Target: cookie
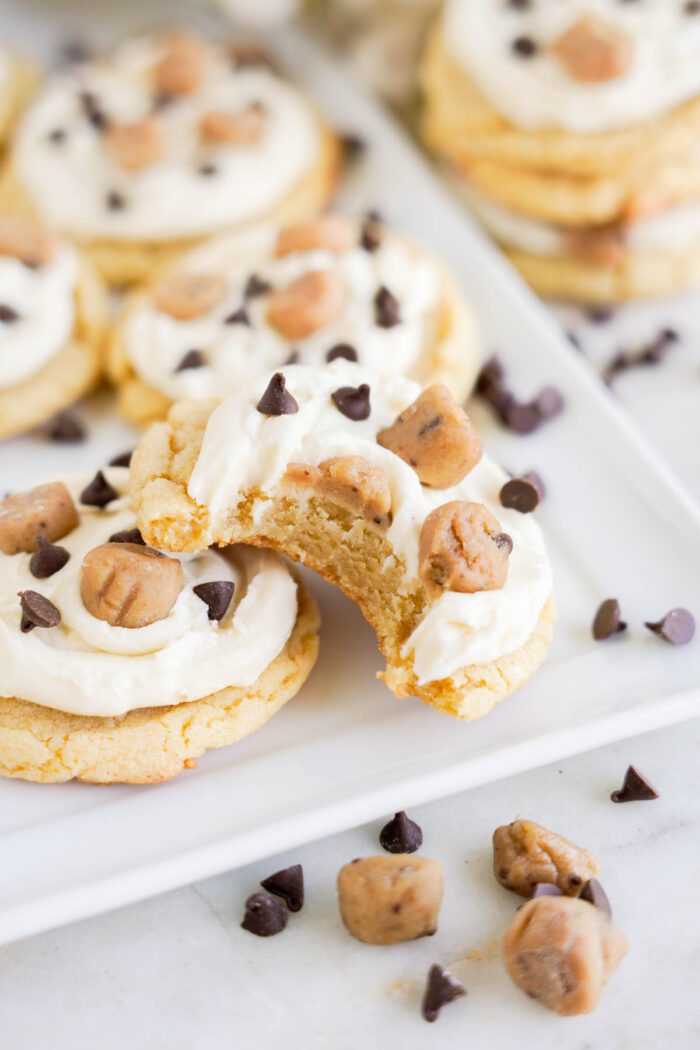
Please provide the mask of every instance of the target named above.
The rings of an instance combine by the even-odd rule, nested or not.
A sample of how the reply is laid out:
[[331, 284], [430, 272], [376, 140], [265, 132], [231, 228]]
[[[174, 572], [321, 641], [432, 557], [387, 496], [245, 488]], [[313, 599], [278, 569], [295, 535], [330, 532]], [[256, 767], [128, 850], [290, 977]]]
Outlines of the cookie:
[[33, 65], [24, 58], [13, 53], [5, 46], [0, 45], [0, 148], [5, 145], [16, 122], [36, 85], [37, 79], [37, 72]]
[[[0, 573], [6, 597], [0, 623], [0, 765], [1, 775], [49, 783], [75, 778], [96, 783], [152, 783], [175, 776], [209, 749], [229, 745], [259, 728], [300, 690], [317, 657], [319, 616], [313, 600], [276, 554], [244, 547], [207, 551], [189, 560], [150, 549], [138, 532], [126, 493], [128, 470], [112, 467], [92, 481], [85, 475], [0, 501]], [[31, 523], [39, 512], [44, 532], [31, 541]]]
[[[242, 383], [285, 366], [291, 360], [320, 367], [338, 358], [357, 361], [381, 373], [410, 375], [422, 382], [443, 381], [460, 401], [469, 393], [478, 367], [475, 322], [454, 280], [437, 259], [375, 218], [356, 219], [330, 214], [307, 222], [215, 239], [160, 275], [147, 287], [132, 294], [111, 341], [109, 372], [117, 387], [119, 406], [126, 417], [137, 425], [164, 418], [172, 401], [188, 398], [223, 398]], [[387, 325], [386, 296], [391, 295], [395, 315]]]
[[[318, 571], [356, 601], [374, 629], [388, 665], [381, 676], [397, 697], [416, 695], [438, 709], [463, 718], [477, 718], [527, 680], [545, 658], [554, 622], [551, 572], [542, 534], [533, 517], [501, 507], [498, 494], [508, 476], [484, 454], [473, 466], [474, 427], [441, 388], [424, 393], [438, 408], [428, 421], [415, 405], [422, 395], [419, 385], [399, 377], [380, 376], [344, 360], [321, 369], [295, 365], [265, 381], [253, 380], [217, 407], [210, 402], [182, 402], [171, 409], [167, 422], [151, 426], [132, 459], [132, 490], [143, 538], [164, 550], [196, 551], [218, 542], [242, 541], [279, 550]], [[418, 470], [447, 453], [462, 464], [449, 478], [449, 489], [422, 485]], [[412, 419], [416, 428], [412, 439], [407, 430]]]
[[94, 386], [102, 371], [104, 342], [108, 319], [108, 307], [105, 290], [92, 264], [67, 242], [50, 234], [32, 220], [0, 216], [0, 438], [8, 438], [41, 424], [85, 394]]
[[[244, 60], [225, 47], [176, 31], [128, 40], [117, 47], [106, 60], [96, 60], [52, 74], [18, 125], [12, 152], [0, 183], [0, 208], [19, 214], [37, 214], [47, 225], [70, 236], [88, 252], [105, 279], [116, 286], [136, 282], [215, 232], [244, 229], [260, 223], [303, 220], [321, 209], [334, 191], [340, 154], [336, 140], [307, 99], [262, 59]], [[248, 121], [248, 134], [222, 135], [222, 125]], [[254, 117], [256, 133], [249, 131]]]

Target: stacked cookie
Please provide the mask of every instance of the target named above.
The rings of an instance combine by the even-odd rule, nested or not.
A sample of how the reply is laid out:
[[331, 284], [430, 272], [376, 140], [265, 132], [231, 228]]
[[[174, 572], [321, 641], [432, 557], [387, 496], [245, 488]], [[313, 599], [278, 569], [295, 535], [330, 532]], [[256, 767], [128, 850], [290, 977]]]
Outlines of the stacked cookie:
[[700, 123], [700, 10], [696, 4], [670, 0], [622, 3], [617, 0], [517, 0], [449, 0], [426, 46], [422, 71], [425, 105], [422, 126], [425, 143], [445, 160], [460, 192], [532, 285], [543, 294], [601, 303], [666, 293], [694, 284], [700, 277], [700, 170], [696, 164]]

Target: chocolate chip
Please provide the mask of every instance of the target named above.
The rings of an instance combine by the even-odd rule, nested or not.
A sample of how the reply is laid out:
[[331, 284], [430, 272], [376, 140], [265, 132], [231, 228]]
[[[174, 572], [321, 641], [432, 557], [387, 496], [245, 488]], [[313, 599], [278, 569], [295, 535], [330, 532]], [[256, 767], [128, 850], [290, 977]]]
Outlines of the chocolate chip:
[[514, 478], [504, 484], [499, 493], [499, 498], [502, 506], [508, 509], [512, 509], [524, 513], [530, 513], [538, 506], [540, 499], [538, 488], [530, 479], [523, 478]]
[[587, 311], [587, 315], [590, 321], [595, 324], [603, 324], [608, 322], [612, 319], [613, 311], [610, 307], [592, 307]]
[[530, 9], [531, 4], [531, 0], [507, 0], [507, 6], [513, 9], [518, 10], [526, 10]]
[[103, 131], [107, 128], [109, 121], [97, 97], [93, 92], [85, 91], [80, 93], [79, 99], [86, 117], [90, 124], [99, 131]]
[[224, 323], [230, 325], [241, 324], [250, 327], [251, 323], [248, 313], [244, 305], [242, 306], [225, 318]]
[[530, 900], [548, 896], [562, 896], [563, 894], [561, 889], [556, 885], [552, 883], [537, 883], [531, 895]]
[[56, 128], [49, 132], [47, 136], [49, 141], [56, 145], [61, 144], [66, 141], [67, 135], [66, 129]]
[[272, 286], [269, 282], [261, 278], [257, 274], [252, 274], [247, 280], [244, 289], [244, 297], [248, 299], [262, 296], [271, 290]]
[[84, 425], [74, 413], [67, 411], [56, 414], [45, 429], [46, 437], [51, 441], [57, 443], [78, 443], [83, 441], [87, 435]]
[[17, 322], [21, 315], [12, 307], [6, 304], [0, 304], [0, 322], [2, 323], [9, 324]]
[[563, 396], [559, 390], [552, 386], [545, 386], [537, 395], [534, 400], [533, 405], [543, 420], [547, 420], [553, 418], [562, 411], [565, 403]]
[[499, 533], [492, 538], [499, 548], [507, 547], [510, 555], [513, 548], [513, 541], [511, 536], [506, 533]]
[[670, 349], [680, 339], [677, 331], [670, 327], [663, 327], [649, 343], [636, 350], [620, 350], [615, 353], [603, 371], [603, 377], [608, 384], [619, 374], [634, 368], [660, 364]]
[[124, 467], [129, 468], [134, 451], [135, 450], [129, 450], [115, 456], [110, 460], [108, 465], [114, 467]]
[[423, 833], [419, 825], [407, 817], [405, 811], [399, 811], [382, 829], [379, 837], [380, 845], [387, 851], [391, 853], [412, 853], [418, 850], [423, 842]]
[[353, 362], [358, 362], [358, 354], [354, 347], [349, 344], [343, 343], [335, 345], [326, 352], [326, 361], [329, 363], [337, 359], [344, 359]]
[[193, 587], [194, 594], [204, 602], [207, 607], [208, 619], [217, 622], [223, 619], [231, 603], [236, 585], [231, 581], [223, 580], [203, 583]]
[[59, 62], [66, 64], [77, 64], [85, 62], [91, 58], [91, 49], [84, 41], [76, 40], [70, 40], [63, 43], [59, 50]]
[[303, 906], [304, 900], [304, 885], [303, 870], [301, 864], [296, 864], [273, 874], [261, 882], [262, 887], [271, 893], [283, 899], [291, 912], [299, 912]]
[[257, 936], [264, 937], [273, 936], [283, 931], [287, 925], [288, 917], [287, 912], [281, 903], [268, 895], [260, 893], [255, 893], [246, 900], [244, 918], [241, 924], [242, 928]]
[[627, 629], [627, 623], [622, 620], [618, 599], [610, 598], [601, 603], [596, 613], [592, 626], [592, 633], [595, 640], [604, 640]]
[[188, 370], [201, 368], [207, 366], [207, 359], [201, 350], [193, 349], [186, 352], [181, 359], [175, 370], [176, 373], [182, 372]]
[[206, 177], [212, 177], [218, 173], [218, 169], [216, 165], [210, 162], [199, 165], [197, 170], [199, 175]]
[[686, 2], [683, 9], [685, 14], [690, 15], [694, 15], [700, 13], [700, 0], [686, 0]]
[[683, 608], [673, 608], [661, 620], [655, 623], [651, 622], [645, 622], [645, 626], [668, 642], [674, 645], [683, 645], [691, 641], [695, 633], [695, 621], [693, 615], [687, 610]]
[[297, 349], [293, 349], [289, 354], [285, 362], [284, 361], [285, 365], [292, 365], [300, 363], [301, 357], [300, 353]]
[[513, 52], [519, 56], [525, 58], [534, 57], [538, 51], [538, 46], [534, 40], [527, 36], [518, 36], [512, 42], [511, 47]]
[[344, 160], [348, 163], [353, 163], [361, 158], [365, 152], [367, 147], [366, 140], [359, 134], [352, 132], [340, 133], [340, 141]]
[[113, 211], [117, 211], [124, 210], [126, 206], [126, 199], [120, 192], [113, 190], [109, 191], [105, 199], [105, 203], [108, 210]]
[[23, 633], [27, 633], [36, 627], [43, 628], [51, 628], [57, 626], [61, 621], [61, 614], [54, 604], [44, 596], [33, 590], [19, 592], [22, 615], [20, 627]]
[[370, 388], [368, 384], [361, 384], [357, 388], [348, 386], [339, 388], [331, 394], [331, 399], [341, 413], [348, 418], [354, 421], [361, 421], [369, 418], [371, 410], [370, 399]]
[[533, 470], [525, 472], [522, 476], [522, 478], [534, 485], [538, 493], [540, 503], [545, 498], [547, 491], [545, 484], [540, 474]]
[[29, 560], [29, 569], [33, 576], [41, 579], [50, 577], [63, 568], [70, 558], [70, 552], [63, 547], [53, 544], [42, 535], [36, 535], [36, 549]]
[[497, 355], [493, 355], [483, 366], [477, 378], [476, 389], [477, 393], [481, 394], [485, 399], [490, 400], [496, 390], [500, 390], [505, 380], [505, 369], [503, 363]]
[[466, 995], [466, 989], [439, 965], [435, 964], [429, 970], [425, 991], [422, 1002], [422, 1015], [425, 1020], [431, 1023], [436, 1020], [442, 1007], [458, 998]]
[[626, 771], [622, 787], [612, 792], [611, 801], [618, 803], [648, 800], [653, 800], [659, 797], [658, 793], [635, 767], [630, 765]]
[[116, 543], [131, 543], [144, 546], [146, 545], [139, 529], [135, 527], [131, 529], [119, 531], [113, 534], [109, 538], [109, 542]]
[[500, 414], [503, 422], [516, 433], [523, 435], [529, 434], [538, 429], [542, 422], [542, 418], [539, 411], [534, 403], [522, 403], [510, 398], [504, 405]]
[[281, 372], [277, 372], [272, 377], [257, 406], [257, 410], [267, 416], [278, 416], [297, 413], [298, 409], [298, 403], [286, 388], [286, 381], [284, 376]]
[[119, 497], [118, 493], [109, 483], [101, 470], [98, 470], [91, 482], [84, 488], [80, 495], [80, 500], [83, 504], [100, 508], [104, 508], [111, 502]]
[[373, 253], [379, 249], [381, 245], [383, 235], [381, 226], [378, 221], [368, 218], [362, 223], [359, 242], [361, 247], [369, 253]]
[[561, 393], [553, 386], [544, 387], [531, 402], [519, 402], [508, 388], [503, 363], [494, 355], [483, 367], [477, 380], [476, 390], [495, 410], [504, 424], [516, 433], [528, 434], [538, 429], [543, 422], [559, 414], [564, 406], [564, 399]]
[[398, 301], [386, 286], [381, 286], [377, 292], [374, 299], [375, 311], [375, 322], [379, 327], [390, 328], [395, 326], [401, 323], [400, 310]]
[[610, 919], [612, 916], [612, 909], [608, 898], [601, 884], [597, 879], [593, 878], [585, 883], [580, 894], [580, 899], [587, 901], [606, 914]]

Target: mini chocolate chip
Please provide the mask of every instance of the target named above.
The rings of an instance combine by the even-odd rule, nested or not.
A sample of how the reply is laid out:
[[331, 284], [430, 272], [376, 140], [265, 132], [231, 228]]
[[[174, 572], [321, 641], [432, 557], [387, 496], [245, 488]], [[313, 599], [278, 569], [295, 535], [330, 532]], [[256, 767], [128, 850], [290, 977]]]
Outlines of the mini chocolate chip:
[[6, 304], [0, 304], [0, 323], [10, 324], [18, 321], [21, 315], [12, 307]]
[[370, 395], [370, 388], [368, 384], [361, 384], [357, 387], [340, 387], [331, 394], [331, 399], [339, 411], [348, 418], [354, 421], [361, 421], [369, 418], [371, 412]]
[[57, 414], [50, 422], [45, 429], [46, 437], [51, 441], [57, 443], [78, 443], [83, 441], [87, 435], [84, 425], [76, 415], [68, 410]]
[[118, 493], [109, 483], [101, 470], [98, 470], [94, 477], [90, 482], [83, 490], [80, 495], [80, 502], [86, 505], [103, 508], [119, 497]]
[[505, 371], [503, 363], [497, 355], [493, 355], [483, 366], [478, 376], [476, 386], [477, 392], [489, 400], [493, 392], [501, 388], [505, 380]]
[[236, 585], [231, 581], [223, 580], [203, 583], [193, 587], [193, 593], [205, 603], [209, 620], [218, 622], [224, 617], [230, 605]]
[[511, 397], [504, 403], [501, 415], [502, 421], [512, 430], [518, 434], [527, 435], [538, 429], [542, 422], [542, 417], [535, 404], [518, 402]]
[[354, 132], [340, 133], [340, 141], [344, 160], [348, 163], [352, 163], [360, 159], [365, 152], [367, 147], [366, 140], [360, 135]]
[[301, 357], [300, 353], [297, 349], [293, 349], [289, 354], [285, 362], [284, 361], [285, 365], [292, 365], [300, 363]]
[[537, 490], [540, 502], [545, 498], [547, 491], [545, 484], [541, 476], [537, 471], [529, 470], [522, 475], [522, 478], [534, 485]]
[[47, 136], [48, 140], [54, 144], [62, 144], [67, 139], [67, 133], [65, 129], [61, 128], [54, 128]]
[[616, 634], [625, 631], [628, 624], [622, 620], [620, 607], [617, 599], [611, 598], [602, 602], [597, 611], [592, 626], [592, 633], [595, 640], [604, 640]]
[[114, 457], [110, 460], [108, 465], [114, 467], [124, 467], [129, 468], [133, 454], [135, 450], [132, 449], [119, 454]]
[[425, 990], [422, 1002], [422, 1015], [425, 1020], [431, 1023], [436, 1020], [442, 1007], [458, 998], [467, 995], [464, 986], [438, 965], [434, 964], [429, 971]]
[[117, 211], [124, 210], [126, 206], [126, 199], [122, 194], [114, 190], [110, 190], [105, 199], [105, 203], [108, 210], [113, 211]]
[[109, 538], [109, 542], [116, 543], [131, 543], [144, 546], [146, 545], [139, 529], [135, 527], [131, 529], [119, 531], [113, 534]]
[[225, 318], [224, 323], [228, 325], [234, 325], [241, 324], [250, 327], [251, 323], [246, 307], [242, 306]]
[[587, 311], [587, 315], [590, 321], [595, 324], [603, 324], [609, 322], [613, 316], [613, 310], [608, 307], [592, 307]]
[[27, 590], [19, 592], [22, 615], [20, 627], [22, 633], [27, 633], [36, 627], [43, 628], [51, 628], [57, 626], [61, 621], [61, 614], [54, 604], [44, 596], [33, 590]]
[[687, 610], [683, 608], [673, 608], [661, 620], [655, 623], [651, 622], [645, 622], [645, 626], [668, 642], [674, 645], [683, 645], [691, 641], [695, 633], [695, 621], [693, 615]]
[[377, 292], [374, 299], [375, 311], [375, 322], [379, 327], [390, 328], [395, 326], [401, 323], [399, 302], [386, 286], [381, 286]]
[[530, 513], [539, 505], [540, 495], [537, 487], [530, 479], [523, 478], [514, 478], [504, 484], [499, 493], [499, 498], [502, 506], [508, 509], [512, 509], [524, 513]]
[[304, 883], [303, 870], [301, 864], [296, 864], [273, 874], [262, 881], [261, 885], [271, 893], [283, 899], [291, 912], [299, 912], [303, 906], [304, 900]]
[[199, 165], [197, 170], [199, 175], [206, 177], [212, 177], [218, 173], [218, 169], [216, 165], [210, 162]]
[[379, 249], [381, 245], [383, 236], [381, 226], [378, 221], [368, 218], [363, 222], [361, 227], [359, 243], [362, 248], [369, 253], [373, 253]]
[[658, 792], [653, 787], [635, 767], [630, 765], [625, 774], [622, 787], [612, 792], [611, 800], [616, 803], [622, 803], [635, 801], [652, 800], [659, 798]]
[[264, 937], [273, 936], [283, 931], [287, 925], [288, 917], [287, 912], [281, 903], [268, 895], [260, 893], [255, 893], [246, 900], [244, 918], [241, 924], [242, 928], [257, 936]]
[[50, 577], [63, 568], [70, 558], [70, 553], [66, 548], [53, 544], [42, 535], [36, 535], [36, 549], [29, 560], [29, 569], [33, 576], [40, 579]]
[[688, 15], [694, 15], [700, 13], [700, 0], [687, 0], [684, 6], [684, 13]]
[[353, 362], [358, 362], [358, 354], [354, 347], [346, 343], [341, 343], [335, 345], [326, 352], [326, 361], [329, 363], [337, 359], [344, 359]]
[[511, 536], [506, 533], [499, 533], [492, 538], [499, 548], [507, 547], [509, 554], [513, 551], [513, 541]]
[[85, 62], [91, 58], [91, 50], [87, 44], [83, 41], [77, 40], [68, 40], [62, 44], [59, 50], [59, 62], [66, 64], [77, 64]]
[[513, 52], [519, 56], [525, 58], [534, 57], [538, 51], [538, 46], [534, 40], [527, 36], [518, 36], [512, 42], [511, 47]]
[[188, 370], [204, 367], [208, 364], [205, 355], [199, 350], [193, 349], [186, 352], [181, 359], [175, 370], [176, 373]]
[[252, 274], [247, 280], [244, 289], [244, 297], [248, 299], [262, 296], [271, 290], [272, 286], [269, 282], [261, 278], [257, 274]]
[[556, 388], [552, 386], [546, 386], [536, 396], [533, 403], [541, 418], [546, 420], [554, 417], [562, 411], [565, 403], [564, 398], [560, 391]]
[[531, 895], [530, 900], [548, 896], [562, 896], [563, 894], [561, 889], [556, 885], [552, 883], [537, 883]]
[[412, 853], [418, 850], [423, 842], [423, 833], [419, 825], [407, 817], [405, 811], [399, 811], [382, 829], [379, 837], [380, 845], [387, 851], [391, 853]]
[[99, 131], [103, 131], [107, 128], [109, 121], [96, 96], [91, 92], [85, 91], [80, 93], [80, 101], [85, 115], [88, 121]]
[[284, 376], [281, 372], [277, 372], [271, 378], [266, 389], [257, 405], [257, 410], [267, 416], [278, 416], [297, 413], [299, 405], [286, 388], [286, 381]]
[[580, 899], [584, 900], [592, 904], [604, 913], [610, 918], [612, 917], [612, 909], [608, 898], [601, 884], [597, 879], [593, 878], [585, 883], [580, 894]]

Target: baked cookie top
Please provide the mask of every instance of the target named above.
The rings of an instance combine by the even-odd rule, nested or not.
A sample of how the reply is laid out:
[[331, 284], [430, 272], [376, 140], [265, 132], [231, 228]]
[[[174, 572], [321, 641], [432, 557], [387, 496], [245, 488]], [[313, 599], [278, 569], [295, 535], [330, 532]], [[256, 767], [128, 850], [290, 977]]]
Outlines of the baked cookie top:
[[514, 125], [527, 130], [560, 129], [576, 133], [600, 133], [627, 128], [653, 119], [700, 93], [700, 9], [684, 0], [646, 0], [642, 3], [623, 3], [618, 0], [524, 0], [448, 0], [443, 23], [445, 45], [474, 81], [496, 111]]
[[320, 121], [304, 96], [271, 69], [265, 56], [255, 49], [218, 46], [180, 31], [125, 41], [106, 57], [76, 65], [51, 76], [18, 127], [13, 158], [17, 172], [41, 218], [51, 226], [79, 237], [148, 242], [194, 237], [253, 220], [278, 204], [313, 168], [321, 153]]
[[147, 290], [136, 294], [120, 331], [121, 348], [139, 378], [170, 399], [223, 397], [243, 383], [268, 374], [292, 361], [319, 366], [340, 358], [358, 362], [380, 373], [408, 373], [436, 346], [446, 293], [444, 276], [436, 260], [373, 218], [358, 220], [329, 214], [301, 225], [218, 238], [193, 252]]
[[206, 551], [196, 555], [165, 556], [143, 544], [127, 496], [128, 470], [110, 467], [91, 480], [88, 475], [51, 483], [0, 501], [0, 697], [15, 697], [77, 715], [120, 716], [131, 710], [197, 700], [225, 687], [251, 685], [283, 649], [294, 628], [297, 615], [296, 583], [284, 563], [273, 553], [241, 547]]

